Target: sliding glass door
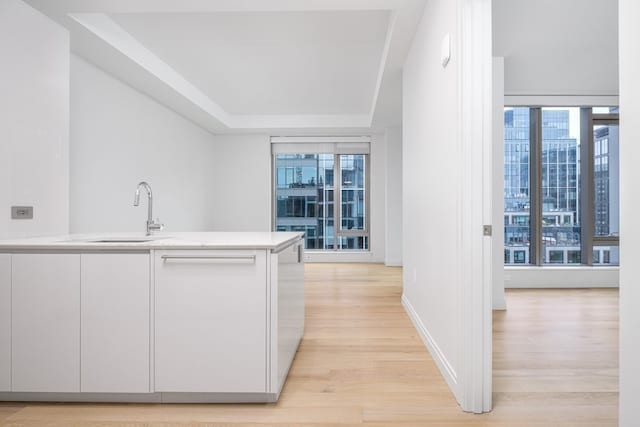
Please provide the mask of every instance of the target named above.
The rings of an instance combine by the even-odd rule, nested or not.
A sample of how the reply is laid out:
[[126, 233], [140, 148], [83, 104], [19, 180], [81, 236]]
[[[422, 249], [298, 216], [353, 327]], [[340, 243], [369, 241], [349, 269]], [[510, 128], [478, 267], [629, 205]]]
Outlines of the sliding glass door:
[[[329, 251], [346, 250], [369, 251], [369, 155], [365, 153], [330, 153], [308, 152], [319, 146], [313, 144], [309, 146], [300, 145], [293, 148], [301, 152], [273, 152], [274, 176], [274, 229], [278, 231], [301, 231], [305, 233], [305, 249], [310, 250], [322, 250]], [[292, 151], [292, 148], [280, 148], [280, 151]], [[329, 151], [324, 144], [324, 150]]]

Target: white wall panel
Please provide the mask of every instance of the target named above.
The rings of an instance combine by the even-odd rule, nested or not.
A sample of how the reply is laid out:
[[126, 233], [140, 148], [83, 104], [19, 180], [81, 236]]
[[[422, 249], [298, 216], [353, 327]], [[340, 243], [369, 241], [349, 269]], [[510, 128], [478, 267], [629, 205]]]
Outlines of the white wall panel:
[[385, 264], [389, 266], [398, 266], [402, 265], [402, 127], [394, 127], [388, 128], [385, 135], [386, 139], [386, 168], [385, 191], [385, 237], [386, 241], [385, 260]]
[[455, 49], [447, 67], [443, 68], [440, 60], [441, 42], [445, 34], [451, 34], [451, 46], [456, 47], [459, 41], [457, 34], [459, 5], [455, 2], [439, 0], [428, 2], [404, 68], [403, 95], [403, 177], [403, 291], [405, 302], [423, 336], [430, 344], [434, 358], [439, 361], [441, 370], [455, 393], [457, 392], [456, 380], [460, 368], [460, 356], [461, 326], [460, 322], [461, 268], [462, 250], [460, 246], [461, 221], [460, 200], [462, 192], [460, 170], [458, 163], [461, 156], [457, 130], [460, 111], [458, 75], [460, 66], [458, 53]]
[[[0, 5], [0, 112], [0, 239], [66, 233], [69, 225], [69, 176], [68, 172], [69, 126], [69, 32], [20, 0], [1, 0]], [[11, 220], [9, 208], [14, 205], [34, 206], [34, 216], [32, 220]]]
[[636, 142], [640, 141], [640, 91], [640, 52], [637, 41], [640, 40], [640, 4], [635, 0], [620, 0], [620, 127], [620, 138], [622, 142], [620, 149], [620, 256], [620, 411], [619, 426], [624, 427], [632, 427], [638, 424], [637, 398], [640, 394], [640, 313], [637, 306], [640, 299], [640, 287], [637, 282], [640, 275], [640, 224], [637, 219], [640, 211], [640, 193], [637, 188], [637, 184], [640, 180], [640, 145]]
[[76, 56], [71, 56], [71, 232], [144, 231], [147, 214], [146, 197], [137, 208], [132, 205], [137, 182], [144, 180], [151, 184], [154, 197], [154, 213], [166, 226], [166, 231], [212, 231], [213, 217], [212, 208], [221, 209], [221, 205], [211, 206], [220, 187], [232, 181], [214, 181], [213, 169], [217, 163], [213, 135], [184, 118]]

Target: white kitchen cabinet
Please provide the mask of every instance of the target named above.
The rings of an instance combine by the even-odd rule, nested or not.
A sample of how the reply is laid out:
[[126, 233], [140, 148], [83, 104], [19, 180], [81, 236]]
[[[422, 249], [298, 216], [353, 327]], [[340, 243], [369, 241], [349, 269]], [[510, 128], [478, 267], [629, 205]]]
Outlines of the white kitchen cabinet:
[[96, 254], [81, 254], [81, 391], [100, 393], [150, 393], [150, 253], [94, 253]]
[[161, 392], [180, 392], [265, 393], [267, 388], [267, 328], [265, 324], [267, 317], [267, 250], [172, 250], [155, 252], [155, 390]]
[[11, 391], [11, 254], [0, 254], [0, 391]]
[[80, 392], [80, 254], [12, 254], [12, 392]]
[[180, 233], [175, 236], [145, 241], [133, 235], [130, 241], [68, 236], [0, 242], [0, 399], [5, 400], [183, 402], [273, 402], [277, 400], [301, 338], [304, 326], [304, 275], [301, 253], [301, 233]]
[[304, 265], [302, 260], [303, 242], [299, 242], [271, 255], [271, 270], [272, 280], [271, 292], [272, 340], [272, 374], [273, 382], [270, 392], [280, 393], [293, 360], [304, 330], [304, 288], [301, 284], [304, 276]]

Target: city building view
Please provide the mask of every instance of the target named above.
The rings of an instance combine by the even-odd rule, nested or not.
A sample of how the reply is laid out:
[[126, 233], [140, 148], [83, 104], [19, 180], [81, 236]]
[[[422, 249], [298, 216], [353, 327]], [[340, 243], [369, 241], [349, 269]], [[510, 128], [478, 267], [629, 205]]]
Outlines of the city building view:
[[[541, 179], [543, 264], [581, 264], [581, 201], [580, 114], [580, 108], [542, 108], [542, 142]], [[504, 109], [504, 204], [505, 242], [504, 261], [507, 265], [530, 264], [530, 195], [530, 109], [526, 107]], [[617, 126], [594, 126], [594, 236], [618, 236], [618, 179], [617, 175], [618, 155], [618, 143]], [[594, 246], [593, 264], [618, 264], [618, 247]]]
[[[608, 124], [606, 125], [594, 125], [594, 237], [619, 237], [619, 232], [619, 135], [619, 126]], [[594, 264], [619, 264], [619, 247], [596, 247], [594, 249]], [[618, 113], [618, 108], [613, 108], [611, 112]]]
[[[305, 249], [314, 250], [368, 250], [369, 246], [366, 205], [367, 198], [366, 161], [368, 156], [363, 154], [276, 154], [274, 158], [275, 164], [275, 227], [277, 231], [301, 231], [305, 233]], [[335, 210], [336, 202], [341, 208]]]

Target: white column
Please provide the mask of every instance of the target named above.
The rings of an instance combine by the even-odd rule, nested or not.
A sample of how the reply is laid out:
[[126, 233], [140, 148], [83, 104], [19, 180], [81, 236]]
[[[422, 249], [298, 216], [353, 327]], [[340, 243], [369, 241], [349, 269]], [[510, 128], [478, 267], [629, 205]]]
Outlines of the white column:
[[637, 47], [637, 42], [640, 38], [640, 4], [635, 0], [619, 0], [619, 7], [620, 128], [620, 298], [620, 371], [620, 392], [619, 396], [620, 408], [619, 426], [624, 427], [638, 426], [637, 400], [640, 393], [640, 313], [637, 306], [640, 301], [640, 287], [637, 280], [640, 275], [640, 224], [637, 219], [640, 208], [640, 194], [636, 185], [640, 180], [640, 123], [638, 119], [640, 115], [640, 51]]

